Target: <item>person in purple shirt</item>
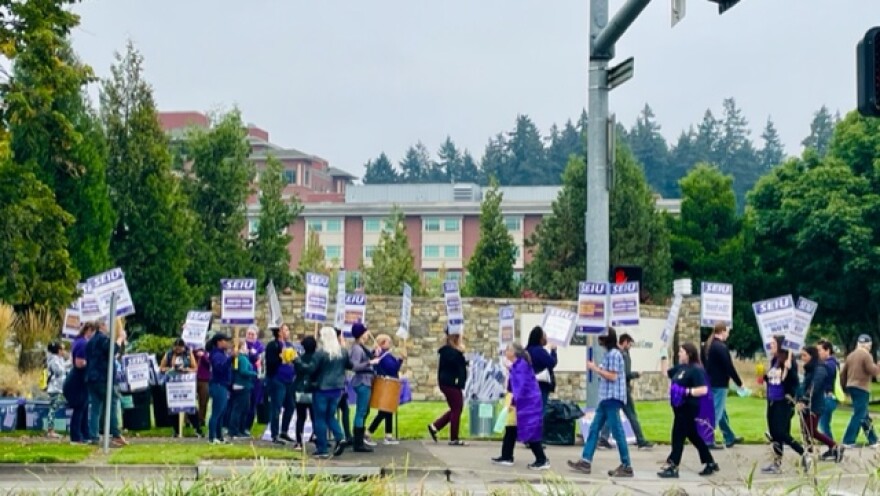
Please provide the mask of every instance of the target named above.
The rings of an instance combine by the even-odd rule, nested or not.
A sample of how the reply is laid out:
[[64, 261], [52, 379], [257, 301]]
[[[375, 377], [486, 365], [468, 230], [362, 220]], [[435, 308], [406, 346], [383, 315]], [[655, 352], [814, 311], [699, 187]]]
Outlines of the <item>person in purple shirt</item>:
[[261, 368], [265, 346], [258, 340], [258, 329], [255, 325], [248, 328], [246, 335], [246, 343], [248, 351], [248, 357], [253, 369], [257, 374], [253, 379], [253, 386], [251, 390], [250, 406], [247, 412], [243, 417], [243, 422], [240, 428], [241, 434], [245, 437], [251, 437], [250, 429], [253, 425], [256, 415], [257, 406], [263, 402], [263, 382], [259, 373]]
[[[404, 361], [404, 357], [397, 358], [391, 353], [392, 341], [391, 337], [386, 334], [381, 334], [376, 337], [376, 342], [379, 348], [374, 352], [379, 361], [374, 367], [376, 376], [398, 379], [400, 370]], [[393, 436], [392, 422], [393, 416], [392, 412], [380, 411], [370, 425], [368, 429], [368, 434], [371, 435], [376, 431], [384, 419], [385, 426], [385, 438], [383, 444], [388, 445], [396, 445], [400, 443]]]
[[791, 437], [791, 421], [794, 411], [794, 405], [790, 400], [796, 396], [799, 381], [797, 371], [797, 366], [794, 362], [793, 355], [790, 351], [782, 349], [783, 336], [776, 336], [769, 344], [768, 354], [772, 357], [769, 369], [764, 376], [764, 381], [767, 386], [767, 420], [774, 456], [774, 460], [767, 466], [762, 469], [762, 473], [779, 474], [782, 470], [783, 446], [787, 444], [802, 458], [802, 462], [807, 469], [810, 458], [804, 455], [804, 449], [802, 445]]
[[217, 333], [211, 339], [206, 347], [209, 354], [209, 360], [211, 368], [211, 377], [209, 383], [209, 391], [212, 403], [212, 410], [209, 422], [209, 443], [214, 444], [229, 444], [223, 439], [222, 430], [222, 425], [229, 397], [229, 391], [232, 381], [232, 358], [227, 352], [229, 344], [229, 337], [224, 334]]
[[87, 362], [86, 355], [86, 346], [88, 341], [94, 334], [97, 327], [93, 322], [87, 322], [82, 325], [79, 333], [73, 342], [71, 350], [72, 367], [63, 384], [63, 394], [72, 411], [69, 430], [71, 444], [88, 444], [90, 440], [88, 428], [88, 397], [86, 391], [85, 374]]
[[[295, 409], [295, 389], [294, 385], [295, 369], [292, 362], [285, 359], [283, 355], [286, 348], [294, 349], [293, 343], [289, 342], [290, 334], [289, 328], [285, 323], [278, 328], [272, 328], [274, 339], [265, 347], [266, 383], [266, 392], [269, 396], [270, 426], [272, 441], [277, 444], [296, 443], [295, 439], [288, 435], [290, 425]], [[283, 418], [280, 416], [283, 408]], [[281, 425], [279, 429], [279, 417]]]

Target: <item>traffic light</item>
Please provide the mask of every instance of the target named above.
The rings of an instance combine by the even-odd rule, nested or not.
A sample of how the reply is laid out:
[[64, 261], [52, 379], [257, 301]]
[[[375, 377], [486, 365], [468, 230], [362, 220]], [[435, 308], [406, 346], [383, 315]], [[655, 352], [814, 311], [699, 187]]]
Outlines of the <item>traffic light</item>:
[[864, 116], [880, 117], [880, 26], [869, 29], [857, 46], [858, 110]]
[[610, 279], [612, 283], [619, 284], [627, 282], [639, 282], [641, 287], [642, 274], [643, 272], [641, 267], [637, 266], [614, 266], [611, 270]]
[[718, 4], [719, 14], [723, 14], [723, 13], [737, 4], [741, 0], [708, 0]]

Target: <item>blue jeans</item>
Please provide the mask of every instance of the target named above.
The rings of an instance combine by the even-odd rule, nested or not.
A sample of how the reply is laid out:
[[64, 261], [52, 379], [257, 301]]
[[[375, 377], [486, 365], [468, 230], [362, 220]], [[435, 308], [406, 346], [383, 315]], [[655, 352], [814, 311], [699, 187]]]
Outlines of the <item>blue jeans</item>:
[[222, 425], [228, 402], [229, 392], [226, 386], [218, 383], [209, 383], [209, 394], [212, 402], [211, 413], [208, 426], [208, 435], [210, 441], [223, 439], [222, 432]]
[[592, 459], [596, 449], [600, 431], [606, 424], [610, 426], [611, 433], [617, 445], [619, 453], [621, 464], [625, 466], [631, 466], [631, 462], [624, 432], [619, 415], [624, 403], [617, 400], [606, 399], [601, 401], [597, 406], [593, 422], [591, 423], [587, 441], [583, 449], [582, 458], [586, 461], [592, 463]]
[[542, 408], [542, 417], [547, 414], [546, 413], [547, 405], [549, 398], [550, 391], [541, 390]]
[[864, 429], [869, 444], [873, 444], [878, 441], [877, 436], [873, 429], [868, 413], [869, 393], [861, 389], [852, 387], [847, 387], [846, 392], [851, 396], [853, 412], [843, 438], [843, 444], [855, 444], [860, 429]]
[[[270, 418], [269, 422], [271, 435], [273, 440], [277, 438], [281, 434], [288, 434], [291, 419], [295, 411], [295, 394], [293, 383], [284, 383], [271, 378], [266, 380], [267, 392], [269, 399]], [[281, 413], [283, 407], [283, 417]]]
[[316, 444], [317, 448], [315, 454], [328, 454], [328, 449], [327, 432], [329, 428], [332, 432], [335, 440], [338, 442], [344, 441], [344, 434], [335, 416], [335, 412], [339, 403], [340, 397], [343, 393], [339, 392], [327, 394], [325, 391], [319, 391], [313, 395], [313, 425]]
[[[101, 425], [101, 419], [104, 414], [106, 395], [106, 388], [105, 384], [92, 382], [87, 384], [89, 399], [89, 413], [88, 432], [90, 440], [98, 440], [103, 430], [103, 425]], [[110, 436], [115, 438], [121, 436], [119, 428], [117, 403], [114, 391], [111, 395], [110, 430]]]
[[370, 385], [363, 385], [363, 384], [354, 387], [356, 393], [357, 401], [354, 422], [354, 428], [361, 428], [365, 427], [367, 417], [369, 413], [369, 407], [372, 389]]
[[725, 444], [731, 444], [736, 440], [736, 435], [732, 430], [726, 410], [726, 404], [728, 392], [728, 388], [711, 388], [713, 399], [715, 415], [715, 427], [721, 430]]
[[229, 429], [229, 436], [234, 437], [243, 436], [244, 424], [244, 420], [248, 412], [251, 394], [251, 390], [244, 389], [240, 390], [232, 390], [231, 397], [228, 407]]
[[825, 398], [823, 410], [818, 422], [818, 426], [819, 430], [832, 440], [834, 439], [833, 433], [831, 427], [832, 416], [838, 405], [836, 399], [832, 396], [826, 396]]

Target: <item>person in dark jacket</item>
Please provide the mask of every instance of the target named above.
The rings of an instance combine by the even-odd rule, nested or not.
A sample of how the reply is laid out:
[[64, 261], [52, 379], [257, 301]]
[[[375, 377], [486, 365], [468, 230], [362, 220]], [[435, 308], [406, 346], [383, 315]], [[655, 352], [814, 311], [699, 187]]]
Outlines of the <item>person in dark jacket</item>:
[[251, 438], [244, 433], [245, 421], [248, 413], [254, 380], [257, 375], [249, 358], [249, 348], [247, 342], [240, 344], [233, 374], [231, 398], [229, 406], [229, 420], [230, 430], [229, 435], [231, 439]]
[[248, 349], [248, 358], [255, 373], [252, 380], [251, 396], [249, 400], [249, 407], [246, 415], [242, 417], [242, 424], [240, 428], [243, 437], [251, 437], [251, 429], [255, 421], [257, 408], [263, 401], [263, 381], [260, 375], [265, 348], [262, 342], [258, 339], [259, 330], [254, 324], [248, 328], [246, 335], [246, 342]]
[[[351, 409], [349, 405], [347, 390], [350, 379], [346, 379], [346, 384], [345, 393], [341, 395], [337, 407], [339, 414], [339, 422], [343, 430], [348, 445], [353, 444], [353, 436], [351, 430], [351, 422], [350, 413]], [[341, 329], [337, 328], [334, 328], [337, 336], [337, 339], [341, 347], [347, 350], [347, 343]]]
[[228, 441], [224, 440], [222, 430], [222, 425], [229, 397], [229, 391], [232, 381], [232, 358], [227, 352], [229, 337], [223, 334], [216, 333], [205, 347], [209, 354], [209, 362], [211, 366], [211, 378], [209, 382], [209, 392], [212, 404], [211, 416], [208, 423], [209, 439], [210, 444], [228, 444]]
[[[100, 432], [100, 419], [104, 413], [105, 401], [107, 393], [107, 374], [115, 374], [115, 363], [109, 362], [110, 340], [107, 334], [106, 323], [103, 321], [98, 324], [98, 330], [88, 342], [86, 348], [87, 363], [86, 368], [86, 381], [89, 397], [89, 437], [94, 444], [98, 443]], [[113, 446], [120, 447], [129, 444], [122, 436], [118, 423], [117, 402], [114, 398], [116, 393], [111, 392], [110, 425], [110, 432]], [[123, 353], [126, 340], [126, 330], [120, 325], [116, 325], [116, 348], [119, 353]]]
[[[729, 351], [725, 342], [730, 334], [727, 326], [722, 323], [718, 323], [714, 327], [712, 335], [708, 338], [704, 351], [703, 362], [710, 381], [710, 386], [714, 404], [716, 429], [720, 428], [723, 436], [725, 447], [730, 448], [739, 443], [743, 443], [743, 438], [737, 437], [730, 425], [729, 418], [726, 411], [726, 404], [729, 386], [731, 379], [738, 387], [742, 388], [742, 382], [735, 368]], [[720, 449], [713, 442], [709, 449]]]
[[294, 388], [295, 370], [293, 363], [295, 353], [293, 344], [289, 340], [289, 328], [285, 323], [278, 328], [272, 328], [274, 339], [265, 347], [266, 373], [266, 392], [269, 396], [270, 426], [272, 441], [277, 444], [285, 444], [285, 441], [293, 443], [297, 442], [288, 435], [290, 425], [295, 409], [295, 392]]
[[375, 376], [373, 368], [379, 361], [373, 357], [373, 350], [366, 345], [371, 336], [366, 327], [362, 323], [358, 322], [352, 325], [351, 331], [355, 341], [350, 350], [349, 355], [354, 373], [351, 384], [356, 394], [356, 410], [353, 429], [354, 437], [353, 452], [373, 452], [372, 448], [365, 443], [365, 430], [366, 420], [369, 414], [369, 408], [372, 391], [372, 382]]
[[813, 346], [807, 346], [802, 349], [800, 357], [803, 363], [804, 375], [800, 390], [801, 394], [797, 401], [797, 407], [802, 424], [802, 428], [809, 437], [825, 444], [834, 455], [834, 460], [839, 463], [843, 457], [843, 447], [836, 444], [834, 440], [825, 435], [818, 430], [818, 420], [824, 408], [824, 391], [827, 374], [827, 370], [820, 360], [817, 348]]
[[769, 369], [764, 376], [764, 381], [767, 386], [767, 421], [775, 459], [767, 466], [762, 469], [762, 473], [777, 474], [782, 473], [782, 466], [783, 446], [787, 444], [802, 458], [802, 464], [806, 472], [809, 467], [809, 456], [805, 455], [803, 446], [791, 437], [791, 422], [794, 406], [790, 400], [796, 396], [799, 383], [797, 372], [797, 365], [793, 360], [793, 353], [781, 348], [784, 341], [783, 336], [777, 336], [770, 343], [768, 352], [772, 357]]
[[450, 424], [450, 439], [449, 444], [453, 446], [466, 446], [467, 444], [459, 438], [459, 427], [463, 406], [463, 392], [467, 379], [467, 362], [464, 355], [464, 347], [462, 343], [460, 334], [449, 334], [446, 328], [447, 337], [446, 344], [438, 350], [439, 357], [438, 372], [438, 384], [450, 409], [432, 423], [427, 426], [429, 433], [433, 440], [437, 443], [437, 432]]
[[557, 348], [555, 344], [549, 345], [550, 351], [546, 350], [547, 342], [546, 334], [540, 326], [536, 326], [530, 331], [526, 349], [531, 359], [531, 365], [535, 374], [538, 379], [538, 384], [541, 392], [542, 404], [542, 415], [546, 414], [546, 408], [549, 396], [555, 389], [555, 379], [554, 370], [558, 363], [557, 352]]
[[[397, 357], [392, 354], [392, 340], [390, 336], [386, 334], [381, 334], [376, 337], [376, 342], [378, 347], [375, 353], [378, 359], [375, 369], [376, 376], [399, 379], [399, 372], [402, 366], [404, 359], [403, 357]], [[372, 436], [384, 419], [385, 429], [385, 436], [383, 444], [388, 445], [396, 445], [400, 443], [393, 436], [392, 422], [393, 418], [393, 412], [380, 411], [369, 426], [368, 433]]]
[[313, 336], [306, 336], [301, 340], [302, 354], [298, 355], [294, 363], [296, 375], [294, 382], [296, 413], [296, 443], [295, 448], [303, 448], [302, 436], [307, 416], [311, 419], [314, 431], [315, 417], [313, 407], [315, 388], [314, 375], [316, 371], [316, 357], [317, 341]]
[[[632, 336], [627, 333], [623, 333], [619, 338], [619, 348], [624, 359], [627, 394], [627, 402], [624, 404], [623, 411], [629, 422], [635, 436], [638, 449], [647, 450], [653, 448], [653, 443], [647, 441], [642, 430], [638, 417], [632, 392], [633, 388], [632, 381], [639, 378], [641, 374], [632, 371], [632, 363], [629, 351], [634, 343]], [[599, 447], [606, 449], [611, 449], [609, 428], [607, 425], [602, 430], [599, 442]]]
[[[172, 349], [167, 352], [163, 357], [159, 365], [160, 371], [168, 375], [192, 373], [196, 372], [197, 368], [197, 363], [193, 354], [187, 347], [183, 339], [177, 338], [173, 344]], [[204, 436], [198, 413], [186, 415], [199, 438]], [[173, 438], [182, 437], [182, 433], [179, 432], [178, 414], [174, 414], [168, 413], [168, 419], [173, 428]]]
[[317, 449], [313, 456], [320, 459], [330, 458], [328, 447], [328, 428], [332, 433], [336, 442], [333, 454], [338, 457], [342, 455], [348, 443], [340, 426], [334, 414], [339, 403], [339, 397], [345, 393], [345, 373], [351, 366], [347, 350], [341, 345], [335, 329], [331, 327], [323, 327], [320, 332], [321, 347], [315, 354], [316, 369], [315, 374], [315, 385], [316, 391], [313, 398], [315, 437]]
[[93, 322], [86, 322], [82, 326], [78, 335], [74, 340], [71, 349], [72, 368], [65, 380], [63, 387], [63, 393], [68, 404], [72, 410], [69, 431], [71, 443], [79, 443], [86, 444], [90, 442], [88, 405], [89, 401], [86, 380], [87, 354], [86, 356], [87, 343], [93, 336], [97, 328]]

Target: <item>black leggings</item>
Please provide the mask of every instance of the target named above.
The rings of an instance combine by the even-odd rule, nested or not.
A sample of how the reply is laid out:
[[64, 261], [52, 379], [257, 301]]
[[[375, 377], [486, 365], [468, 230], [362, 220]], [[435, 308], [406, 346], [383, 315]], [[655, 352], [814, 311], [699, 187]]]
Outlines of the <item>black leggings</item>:
[[674, 417], [672, 433], [672, 450], [668, 460], [673, 465], [677, 467], [680, 465], [683, 452], [685, 439], [688, 439], [691, 443], [698, 451], [700, 456], [700, 460], [702, 464], [714, 463], [714, 460], [705, 442], [699, 434], [696, 425], [696, 419], [699, 409], [698, 405], [685, 402], [682, 406], [673, 408]]
[[[502, 448], [501, 459], [512, 461], [514, 458], [514, 450], [517, 439], [518, 430], [516, 426], [506, 426], [505, 433], [502, 442]], [[541, 440], [536, 442], [528, 442], [526, 444], [531, 450], [535, 457], [535, 461], [539, 464], [543, 463], [547, 460], [543, 448]]]
[[296, 439], [297, 443], [302, 444], [302, 438], [307, 414], [312, 422], [312, 427], [314, 431], [314, 416], [311, 404], [296, 403], [296, 422], [295, 426], [296, 430]]
[[370, 434], [374, 433], [378, 428], [383, 419], [385, 423], [385, 431], [386, 435], [391, 435], [393, 432], [393, 428], [392, 423], [393, 413], [380, 410], [370, 425], [368, 430]]
[[769, 400], [767, 410], [767, 420], [769, 432], [772, 440], [772, 448], [775, 455], [778, 458], [782, 457], [784, 444], [790, 446], [797, 454], [801, 455], [805, 452], [803, 446], [791, 437], [791, 422], [794, 411], [793, 406], [788, 401], [784, 400]]
[[352, 439], [350, 420], [350, 410], [348, 402], [348, 394], [344, 391], [337, 406], [340, 412], [340, 422], [346, 439]]

